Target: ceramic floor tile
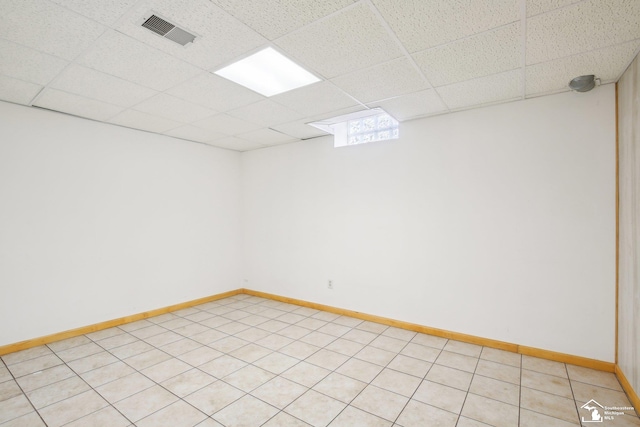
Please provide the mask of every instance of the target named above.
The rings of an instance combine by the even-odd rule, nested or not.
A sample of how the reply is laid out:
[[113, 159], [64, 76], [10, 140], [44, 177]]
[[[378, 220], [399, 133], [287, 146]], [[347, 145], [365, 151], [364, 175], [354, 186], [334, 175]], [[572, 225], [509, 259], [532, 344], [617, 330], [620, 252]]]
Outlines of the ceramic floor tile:
[[192, 366], [176, 358], [172, 358], [140, 371], [146, 376], [156, 383], [159, 383], [189, 370], [193, 367]]
[[209, 345], [221, 339], [228, 337], [228, 335], [214, 329], [209, 329], [209, 330], [190, 336], [189, 338], [194, 341], [204, 345]]
[[227, 355], [222, 356], [204, 364], [199, 366], [199, 369], [217, 378], [221, 378], [226, 376], [242, 368], [248, 364], [243, 361]]
[[184, 354], [203, 347], [205, 345], [201, 343], [188, 338], [184, 338], [184, 339], [176, 341], [160, 347], [162, 351], [171, 355], [172, 356], [177, 357]]
[[124, 359], [124, 362], [135, 369], [139, 371], [157, 364], [172, 358], [171, 356], [157, 349], [152, 349], [152, 350]]
[[108, 404], [99, 394], [92, 390], [90, 390], [80, 394], [51, 405], [39, 410], [39, 412], [48, 427], [58, 427], [79, 419], [108, 406]]
[[426, 426], [455, 427], [458, 417], [457, 415], [429, 405], [413, 400], [411, 400], [402, 411], [396, 422], [397, 425], [404, 427], [421, 427]]
[[382, 371], [383, 367], [372, 363], [356, 359], [350, 359], [335, 371], [337, 372], [363, 382], [369, 383]]
[[568, 379], [523, 369], [521, 377], [522, 385], [524, 387], [538, 390], [568, 398], [573, 398], [573, 393]]
[[362, 330], [374, 333], [376, 334], [380, 334], [384, 332], [388, 327], [388, 326], [381, 324], [369, 321], [363, 321], [362, 323], [358, 324], [356, 328]]
[[237, 333], [250, 328], [250, 326], [244, 324], [239, 322], [233, 321], [217, 327], [216, 328], [217, 330], [224, 333], [231, 335], [233, 335]]
[[434, 382], [445, 385], [465, 391], [469, 389], [473, 375], [470, 373], [447, 367], [438, 365], [433, 365], [424, 379]]
[[408, 398], [374, 386], [369, 385], [352, 401], [351, 405], [362, 410], [370, 413], [389, 421], [394, 421], [403, 409], [409, 400]]
[[195, 323], [191, 323], [193, 324], [186, 325], [179, 328], [174, 329], [173, 331], [178, 334], [185, 337], [189, 337], [203, 333], [212, 330], [212, 329], [206, 326]]
[[432, 406], [457, 414], [459, 414], [464, 403], [467, 393], [464, 391], [440, 384], [429, 381], [423, 381], [418, 388], [412, 398], [413, 399]]
[[572, 380], [571, 385], [574, 397], [577, 402], [587, 402], [592, 399], [596, 400], [601, 404], [607, 406], [630, 406], [629, 400], [624, 392], [614, 390], [607, 388], [600, 387], [589, 384], [582, 383]]
[[57, 356], [65, 362], [69, 363], [68, 362], [89, 356], [103, 351], [103, 347], [100, 346], [95, 343], [91, 342], [89, 343], [70, 348], [56, 353]]
[[337, 337], [341, 337], [352, 329], [349, 327], [333, 323], [329, 323], [316, 330], [319, 332], [323, 333]]
[[126, 427], [131, 425], [129, 420], [112, 407], [109, 406], [104, 408], [83, 417], [77, 420], [65, 425], [65, 427]]
[[436, 361], [442, 351], [435, 348], [412, 343], [409, 343], [402, 349], [401, 354], [431, 363]]
[[219, 411], [228, 405], [244, 396], [244, 392], [222, 381], [217, 381], [185, 397], [183, 399], [207, 415], [211, 415]]
[[272, 319], [258, 325], [258, 328], [264, 330], [274, 333], [279, 331], [289, 326], [290, 324], [288, 323]]
[[378, 335], [370, 332], [354, 329], [342, 336], [342, 338], [362, 344], [367, 345], [373, 341]]
[[8, 369], [2, 364], [0, 362], [0, 382], [8, 381], [13, 379], [13, 377], [10, 373]]
[[32, 348], [4, 355], [1, 358], [7, 365], [11, 365], [44, 356], [49, 355], [53, 353], [51, 349], [47, 346], [42, 346], [32, 347]]
[[424, 378], [424, 377], [432, 366], [432, 363], [427, 362], [399, 354], [387, 365], [387, 368], [406, 373], [420, 378]]
[[47, 344], [47, 347], [54, 352], [58, 352], [81, 345], [87, 344], [93, 341], [86, 336], [82, 335], [74, 337], [54, 342]]
[[60, 365], [64, 362], [60, 358], [53, 354], [49, 354], [19, 362], [6, 366], [15, 378], [21, 377], [59, 365]]
[[471, 393], [513, 405], [519, 406], [520, 394], [520, 387], [514, 384], [497, 380], [487, 377], [476, 375], [473, 378], [469, 391]]
[[488, 424], [483, 423], [479, 421], [471, 419], [466, 417], [460, 416], [457, 424], [456, 427], [493, 427]]
[[207, 415], [183, 401], [178, 401], [154, 413], [136, 423], [136, 427], [192, 427], [207, 418]]
[[0, 402], [0, 424], [4, 422], [9, 421], [27, 414], [34, 410], [27, 398], [23, 394], [16, 396]]
[[262, 427], [313, 427], [308, 424], [284, 412], [280, 412], [263, 425]]
[[[212, 328], [216, 328], [223, 325], [234, 322], [231, 320], [220, 316], [216, 316], [207, 319], [201, 322], [202, 325]], [[224, 334], [227, 335], [229, 334]]]
[[223, 353], [206, 346], [203, 346], [177, 356], [177, 358], [190, 365], [196, 367], [211, 361], [219, 357], [223, 356]]
[[161, 324], [168, 321], [178, 318], [179, 317], [171, 313], [166, 313], [161, 315], [150, 317], [148, 320], [153, 323], [157, 324]]
[[227, 427], [239, 427], [260, 426], [277, 413], [278, 409], [249, 395], [246, 395], [213, 415], [213, 418], [222, 424]]
[[229, 353], [232, 356], [248, 363], [252, 363], [259, 359], [260, 359], [269, 354], [273, 352], [272, 351], [263, 347], [259, 346], [255, 344], [251, 343]]
[[286, 370], [299, 363], [298, 359], [276, 352], [274, 352], [260, 359], [253, 363], [255, 365], [274, 374], [280, 374]]
[[155, 385], [120, 401], [114, 404], [115, 408], [132, 421], [136, 422], [165, 407], [173, 403], [179, 399], [176, 396], [158, 385]]
[[559, 396], [523, 387], [521, 389], [521, 399], [520, 404], [522, 408], [541, 413], [570, 422], [575, 421], [578, 416], [576, 406], [574, 400], [563, 398]]
[[183, 318], [178, 318], [163, 323], [162, 326], [164, 328], [172, 331], [178, 328], [193, 324], [193, 322]]
[[352, 406], [348, 406], [331, 422], [330, 427], [351, 427], [355, 426], [362, 427], [389, 427], [393, 424], [389, 421], [388, 421], [356, 408]]
[[381, 334], [384, 336], [388, 336], [394, 338], [400, 339], [408, 342], [412, 340], [417, 334], [416, 332], [408, 330], [395, 327], [389, 327]]
[[434, 336], [426, 334], [418, 333], [411, 341], [412, 343], [434, 348], [439, 349], [443, 349], [449, 339]]
[[522, 358], [522, 368], [551, 375], [563, 377], [568, 378], [567, 370], [565, 364], [563, 363], [547, 360], [529, 356], [523, 355]]
[[125, 345], [139, 340], [135, 337], [127, 333], [117, 335], [97, 341], [98, 345], [107, 350]]
[[131, 332], [140, 329], [151, 326], [154, 324], [146, 320], [140, 320], [138, 321], [118, 326], [118, 328], [123, 330], [127, 332]]
[[474, 372], [478, 363], [478, 358], [462, 355], [463, 354], [454, 353], [443, 350], [438, 357], [435, 362], [436, 364], [453, 368], [472, 373]]
[[124, 399], [154, 386], [153, 382], [138, 372], [135, 372], [131, 374], [96, 388], [97, 392], [110, 403], [114, 403]]
[[319, 347], [299, 341], [295, 341], [290, 344], [285, 346], [279, 350], [279, 352], [298, 359], [301, 360], [305, 359], [321, 349]]
[[261, 316], [257, 314], [252, 314], [251, 316], [245, 317], [240, 320], [240, 322], [251, 326], [256, 326], [266, 322], [270, 320], [269, 318]]
[[522, 356], [520, 354], [502, 350], [484, 347], [480, 356], [481, 359], [488, 360], [494, 362], [508, 365], [516, 367], [521, 367]]
[[519, 408], [515, 406], [473, 394], [469, 394], [466, 399], [462, 410], [461, 415], [496, 427], [518, 427]]
[[301, 362], [281, 374], [281, 376], [304, 386], [310, 388], [326, 377], [331, 371], [305, 362]]
[[256, 344], [269, 349], [275, 351], [279, 350], [288, 345], [294, 342], [294, 340], [274, 333], [263, 338], [257, 341]]
[[311, 333], [311, 330], [294, 325], [291, 325], [277, 332], [280, 335], [287, 337], [291, 339], [297, 340]]
[[2, 427], [47, 427], [40, 417], [36, 411], [21, 416], [13, 419], [2, 424]]
[[407, 397], [411, 397], [421, 383], [421, 379], [407, 374], [388, 369], [384, 369], [370, 384]]
[[192, 369], [188, 371], [162, 382], [161, 385], [168, 390], [179, 397], [184, 397], [216, 381], [216, 378], [198, 369]]
[[22, 390], [17, 383], [13, 380], [8, 380], [10, 381], [5, 381], [0, 383], [0, 402], [17, 396], [22, 395]]
[[222, 378], [222, 380], [235, 387], [246, 392], [250, 392], [268, 381], [274, 377], [275, 375], [265, 370], [252, 365], [249, 365], [229, 375]]
[[573, 422], [566, 421], [543, 414], [525, 409], [521, 409], [520, 414], [520, 427], [538, 427], [542, 426], [549, 427], [575, 427], [579, 426], [578, 418]]
[[108, 365], [83, 373], [80, 375], [90, 386], [95, 388], [99, 386], [118, 379], [135, 372], [135, 370], [123, 362], [119, 361], [118, 362]]
[[401, 351], [407, 344], [407, 342], [402, 340], [382, 335], [380, 335], [372, 341], [369, 345], [374, 347], [388, 351], [397, 353]]
[[353, 356], [365, 346], [362, 344], [345, 339], [339, 338], [331, 343], [324, 348], [347, 356]]
[[355, 358], [379, 365], [381, 366], [385, 366], [395, 357], [397, 353], [392, 352], [380, 349], [375, 347], [367, 346], [357, 353], [354, 357]]
[[254, 327], [251, 327], [234, 335], [238, 338], [253, 342], [257, 341], [270, 335], [270, 332]]
[[39, 409], [68, 398], [77, 395], [90, 389], [89, 385], [79, 377], [74, 376], [27, 393], [27, 397], [36, 409]]
[[130, 332], [131, 335], [143, 340], [159, 334], [167, 332], [167, 329], [155, 324], [150, 324], [150, 325]]
[[24, 391], [27, 392], [56, 382], [76, 375], [67, 365], [59, 365], [57, 366], [33, 373], [16, 379], [17, 382]]
[[345, 403], [349, 403], [352, 400], [365, 388], [367, 384], [363, 382], [354, 379], [334, 372], [329, 375], [313, 387], [313, 390], [317, 391]]
[[136, 341], [114, 349], [109, 350], [109, 352], [118, 358], [122, 360], [147, 352], [155, 348], [145, 342], [140, 340], [141, 341]]
[[520, 384], [521, 373], [519, 368], [489, 361], [480, 359], [478, 363], [475, 374], [485, 376], [518, 385]]
[[337, 339], [336, 337], [316, 331], [313, 331], [301, 338], [300, 337], [300, 341], [316, 346], [320, 347], [324, 347]]
[[615, 374], [572, 365], [566, 365], [570, 381], [571, 380], [611, 389], [618, 391], [622, 391], [621, 386], [616, 377]]
[[336, 369], [349, 359], [349, 357], [339, 353], [324, 349], [321, 349], [306, 359], [305, 361], [329, 370], [334, 370]]
[[285, 412], [308, 423], [315, 427], [323, 427], [328, 425], [346, 406], [344, 403], [320, 393], [310, 390], [284, 409]]
[[102, 351], [102, 352], [89, 356], [69, 362], [68, 365], [74, 371], [79, 374], [86, 372], [111, 364], [120, 361], [110, 353], [106, 351]]
[[168, 331], [163, 333], [149, 337], [144, 339], [144, 341], [151, 345], [155, 347], [160, 347], [174, 342], [183, 339], [184, 337], [172, 331]]
[[229, 353], [241, 348], [249, 344], [249, 342], [232, 336], [227, 336], [208, 344], [208, 346], [218, 351], [225, 353]]
[[308, 390], [308, 388], [281, 377], [279, 375], [251, 392], [253, 396], [280, 409], [282, 409], [295, 400]]

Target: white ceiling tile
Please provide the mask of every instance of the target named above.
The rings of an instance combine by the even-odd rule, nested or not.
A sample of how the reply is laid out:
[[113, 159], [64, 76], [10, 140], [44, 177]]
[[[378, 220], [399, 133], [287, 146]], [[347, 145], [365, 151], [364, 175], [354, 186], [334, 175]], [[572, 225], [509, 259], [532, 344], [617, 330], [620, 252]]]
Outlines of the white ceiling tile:
[[527, 49], [526, 56], [527, 64], [533, 64], [592, 50], [640, 38], [640, 1], [634, 0], [588, 0], [527, 19]]
[[135, 4], [137, 0], [51, 0], [53, 2], [72, 10], [82, 15], [107, 25], [112, 25], [126, 12]]
[[456, 40], [513, 22], [520, 19], [520, 2], [515, 0], [444, 0], [436, 1], [414, 0], [373, 0], [373, 2], [408, 51], [412, 53]]
[[618, 78], [621, 70], [627, 66], [629, 60], [640, 47], [640, 41], [633, 41], [613, 47], [576, 55], [534, 65], [526, 68], [526, 95], [533, 95], [564, 90], [569, 90], [568, 83], [574, 77], [593, 74], [603, 82], [612, 82]]
[[301, 121], [289, 123], [275, 126], [274, 125], [273, 129], [299, 139], [307, 139], [316, 137], [321, 136], [328, 135], [328, 133], [316, 128]]
[[297, 140], [297, 138], [291, 136], [268, 128], [264, 128], [258, 130], [238, 135], [238, 138], [244, 139], [252, 142], [261, 144], [266, 145], [273, 145], [290, 142]]
[[92, 69], [76, 65], [70, 65], [51, 85], [51, 87], [93, 99], [124, 107], [130, 107], [158, 93], [153, 90]]
[[237, 151], [247, 151], [260, 148], [264, 148], [265, 145], [258, 143], [245, 140], [235, 137], [228, 137], [209, 142], [206, 144], [211, 145], [216, 147], [229, 149]]
[[104, 121], [124, 110], [121, 107], [72, 94], [54, 89], [46, 89], [33, 105], [40, 107], [88, 118], [101, 121]]
[[370, 109], [364, 105], [358, 105], [340, 110], [337, 110], [309, 117], [305, 117], [302, 121], [305, 123], [314, 122], [332, 118], [340, 116], [347, 114], [365, 110]]
[[108, 122], [132, 128], [144, 130], [152, 132], [161, 133], [183, 125], [183, 124], [175, 121], [169, 120], [163, 117], [156, 116], [133, 110], [126, 110], [111, 118]]
[[16, 79], [0, 74], [0, 100], [26, 105], [30, 105], [31, 101], [39, 92], [42, 88], [42, 86], [32, 83]]
[[398, 59], [366, 69], [357, 71], [343, 76], [338, 77], [332, 80], [333, 83], [357, 99], [362, 102], [369, 102], [401, 95], [430, 87], [426, 81], [407, 58], [402, 57]]
[[167, 91], [167, 93], [191, 102], [202, 105], [221, 112], [227, 111], [265, 99], [263, 96], [243, 87], [224, 78], [206, 72]]
[[529, 17], [543, 13], [578, 2], [583, 0], [526, 0], [526, 12], [528, 17]]
[[207, 108], [199, 105], [193, 104], [167, 94], [161, 93], [140, 103], [132, 108], [138, 111], [166, 118], [184, 123], [190, 123], [216, 114], [216, 111]]
[[391, 37], [370, 8], [367, 3], [361, 3], [353, 7], [310, 25], [276, 40], [277, 44], [287, 53], [326, 78], [330, 78], [396, 58], [402, 54], [397, 44]]
[[441, 46], [415, 53], [413, 57], [433, 86], [440, 86], [513, 69], [521, 65], [521, 58], [520, 23], [516, 23]]
[[447, 108], [434, 90], [430, 89], [379, 102], [374, 103], [367, 105], [370, 107], [381, 107], [388, 113], [399, 121], [445, 112], [447, 111]]
[[311, 116], [353, 106], [358, 105], [357, 101], [347, 95], [342, 91], [329, 82], [323, 81], [278, 95], [269, 98], [273, 101], [299, 112], [305, 116]]
[[259, 102], [227, 112], [228, 114], [237, 118], [258, 124], [268, 127], [296, 120], [305, 116], [300, 113], [287, 108], [270, 100], [264, 100]]
[[339, 10], [354, 3], [357, 0], [324, 0], [320, 1], [314, 0], [262, 0], [255, 2], [245, 2], [230, 0], [210, 0], [267, 38], [272, 40]]
[[224, 114], [219, 114], [192, 123], [193, 125], [231, 136], [261, 128], [263, 126]]
[[81, 58], [76, 62], [80, 64], [159, 91], [163, 91], [187, 80], [202, 72], [201, 70], [192, 65], [186, 63], [122, 34], [112, 31], [103, 37]]
[[190, 125], [185, 125], [165, 132], [166, 135], [172, 136], [184, 139], [200, 142], [208, 142], [225, 137], [225, 135], [221, 133], [205, 129]]
[[17, 44], [6, 40], [0, 39], [0, 59], [0, 74], [43, 85], [48, 83], [69, 63], [59, 58]]
[[[118, 30], [171, 55], [204, 69], [209, 70], [233, 60], [242, 55], [267, 43], [266, 39], [229, 14], [207, 0], [150, 0], [140, 4], [130, 11], [119, 26]], [[180, 27], [200, 37], [193, 43], [183, 46], [160, 36], [141, 26], [141, 18], [150, 10]]]
[[464, 108], [514, 99], [520, 97], [522, 93], [522, 70], [518, 69], [502, 73], [441, 87], [436, 89], [444, 101], [450, 109]]
[[67, 60], [72, 60], [90, 46], [107, 29], [103, 25], [75, 13], [60, 6], [41, 0], [3, 0], [0, 11], [0, 37]]

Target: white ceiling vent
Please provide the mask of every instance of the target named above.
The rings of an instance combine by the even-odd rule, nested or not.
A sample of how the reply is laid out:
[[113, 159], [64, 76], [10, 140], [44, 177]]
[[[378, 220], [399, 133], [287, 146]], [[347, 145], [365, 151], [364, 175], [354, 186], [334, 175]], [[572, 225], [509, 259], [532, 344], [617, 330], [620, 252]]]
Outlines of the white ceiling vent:
[[150, 12], [143, 18], [141, 26], [146, 28], [163, 37], [173, 41], [183, 46], [185, 46], [190, 43], [194, 42], [197, 36], [175, 25], [161, 17], [157, 14]]

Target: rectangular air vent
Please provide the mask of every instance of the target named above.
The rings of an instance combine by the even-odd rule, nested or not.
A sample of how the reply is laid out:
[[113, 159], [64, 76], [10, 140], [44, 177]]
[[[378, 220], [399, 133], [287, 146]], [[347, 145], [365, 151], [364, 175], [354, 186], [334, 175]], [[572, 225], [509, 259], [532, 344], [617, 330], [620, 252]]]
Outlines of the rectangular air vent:
[[155, 14], [151, 14], [148, 18], [143, 21], [142, 26], [161, 36], [173, 41], [183, 46], [193, 42], [196, 38], [196, 35], [190, 33], [184, 29], [180, 28]]

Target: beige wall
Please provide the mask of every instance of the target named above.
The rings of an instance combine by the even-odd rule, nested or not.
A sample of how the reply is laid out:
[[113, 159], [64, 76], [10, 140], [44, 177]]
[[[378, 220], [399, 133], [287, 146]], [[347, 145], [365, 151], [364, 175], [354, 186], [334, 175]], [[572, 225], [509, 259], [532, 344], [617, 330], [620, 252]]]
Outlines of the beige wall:
[[619, 174], [620, 206], [619, 215], [620, 225], [619, 284], [618, 341], [618, 364], [636, 392], [640, 392], [640, 249], [640, 173], [640, 61], [637, 57], [618, 82], [619, 146]]

